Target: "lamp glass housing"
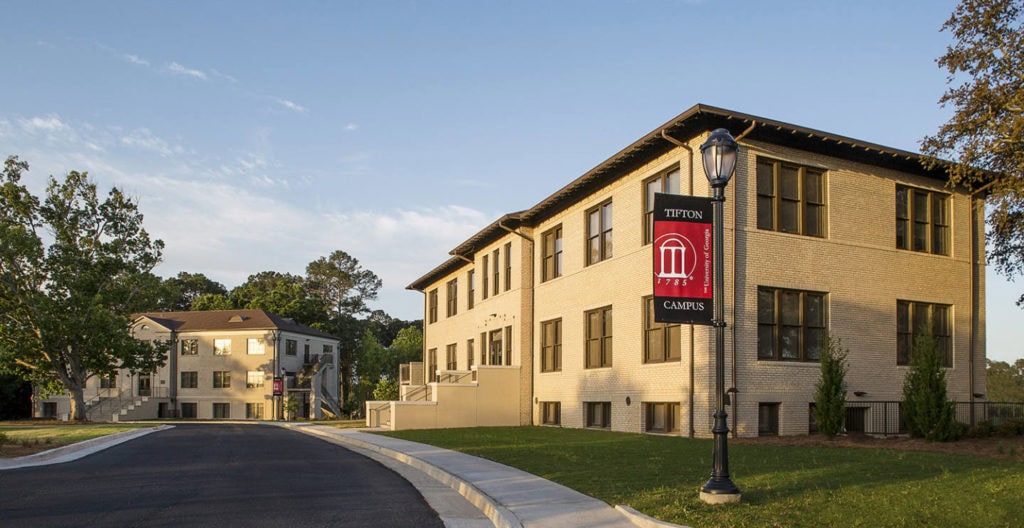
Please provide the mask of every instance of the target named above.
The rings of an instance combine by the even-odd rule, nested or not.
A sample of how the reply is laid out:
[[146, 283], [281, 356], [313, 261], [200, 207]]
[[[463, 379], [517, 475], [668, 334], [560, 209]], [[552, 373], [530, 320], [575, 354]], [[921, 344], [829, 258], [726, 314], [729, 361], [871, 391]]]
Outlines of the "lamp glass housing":
[[723, 187], [727, 185], [733, 174], [735, 169], [738, 146], [730, 133], [726, 129], [720, 128], [713, 131], [706, 142], [700, 147], [701, 149], [705, 173], [712, 187]]

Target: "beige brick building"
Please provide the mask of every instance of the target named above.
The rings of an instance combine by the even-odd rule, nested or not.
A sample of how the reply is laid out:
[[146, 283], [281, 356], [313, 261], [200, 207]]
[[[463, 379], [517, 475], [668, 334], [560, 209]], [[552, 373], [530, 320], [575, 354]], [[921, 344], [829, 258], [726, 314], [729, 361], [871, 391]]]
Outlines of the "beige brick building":
[[653, 272], [648, 213], [654, 191], [710, 196], [698, 149], [714, 128], [727, 128], [740, 142], [736, 173], [725, 192], [726, 386], [731, 387], [730, 426], [737, 435], [806, 434], [813, 425], [809, 410], [819, 372], [818, 353], [825, 332], [841, 339], [849, 354], [847, 426], [854, 430], [878, 419], [876, 408], [861, 402], [899, 400], [914, 334], [933, 333], [947, 353], [949, 397], [964, 403], [982, 399], [985, 391], [983, 199], [964, 191], [947, 189], [942, 169], [925, 169], [918, 154], [718, 108], [697, 104], [527, 210], [503, 216], [451, 251], [452, 257], [409, 286], [424, 293], [425, 349], [423, 362], [402, 366], [402, 402], [368, 402], [368, 419], [372, 424], [403, 428], [504, 424], [542, 424], [709, 437], [714, 402], [713, 333], [711, 327], [655, 324], [650, 315]]
[[[137, 373], [121, 370], [112, 378], [91, 377], [87, 382], [85, 392], [88, 419], [96, 421], [112, 421], [163, 418], [236, 419], [262, 420], [301, 417], [319, 418], [325, 409], [340, 416], [337, 356], [341, 342], [335, 337], [263, 310], [247, 309], [191, 312], [159, 312], [136, 314], [132, 326], [135, 339], [170, 342], [171, 348], [163, 366], [151, 373]], [[37, 398], [34, 402], [34, 416], [66, 418], [70, 411], [69, 397], [65, 395], [51, 398]], [[274, 396], [274, 378], [282, 381], [282, 395]]]

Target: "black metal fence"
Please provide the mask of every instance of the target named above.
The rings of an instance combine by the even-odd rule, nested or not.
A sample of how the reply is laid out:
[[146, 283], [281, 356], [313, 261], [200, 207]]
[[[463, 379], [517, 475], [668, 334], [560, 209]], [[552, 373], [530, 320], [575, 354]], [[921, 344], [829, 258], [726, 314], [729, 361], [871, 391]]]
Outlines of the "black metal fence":
[[[846, 414], [845, 427], [847, 432], [886, 436], [903, 434], [907, 433], [902, 411], [902, 401], [848, 401], [846, 405]], [[956, 410], [955, 416], [957, 421], [969, 426], [976, 425], [984, 421], [990, 421], [995, 427], [1008, 420], [1024, 420], [1024, 402], [954, 402]]]

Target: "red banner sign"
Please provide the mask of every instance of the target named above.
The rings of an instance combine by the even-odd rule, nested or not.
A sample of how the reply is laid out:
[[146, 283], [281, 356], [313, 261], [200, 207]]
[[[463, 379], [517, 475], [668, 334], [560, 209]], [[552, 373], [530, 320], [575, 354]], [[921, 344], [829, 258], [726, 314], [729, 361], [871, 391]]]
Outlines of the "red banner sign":
[[275, 377], [273, 380], [273, 396], [279, 396], [283, 394], [283, 379], [279, 377]]
[[653, 269], [655, 322], [711, 325], [713, 316], [713, 244], [712, 201], [708, 198], [657, 193], [654, 200], [653, 253]]

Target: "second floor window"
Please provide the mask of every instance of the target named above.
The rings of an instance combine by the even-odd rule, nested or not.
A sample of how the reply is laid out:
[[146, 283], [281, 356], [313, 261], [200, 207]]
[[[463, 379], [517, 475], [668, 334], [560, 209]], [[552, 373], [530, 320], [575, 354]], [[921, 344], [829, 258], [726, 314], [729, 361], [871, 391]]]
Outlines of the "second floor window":
[[824, 172], [822, 170], [759, 157], [757, 161], [757, 227], [761, 229], [819, 237], [825, 237], [827, 212]]
[[262, 388], [264, 385], [264, 380], [265, 376], [263, 371], [247, 371], [247, 377], [246, 388]]
[[946, 194], [902, 186], [896, 186], [896, 248], [942, 255], [950, 255], [950, 236], [949, 207], [950, 197]]
[[214, 355], [231, 355], [231, 339], [214, 339]]
[[499, 264], [500, 260], [500, 249], [494, 249], [493, 254], [493, 295], [499, 294], [500, 282], [500, 268]]
[[512, 276], [511, 249], [512, 245], [511, 243], [506, 243], [504, 247], [505, 276], [504, 281], [504, 290], [507, 291], [511, 290]]
[[213, 377], [212, 388], [230, 388], [231, 380], [231, 371], [213, 371]]
[[428, 323], [433, 323], [437, 322], [438, 318], [438, 292], [436, 288], [428, 292]]
[[758, 360], [800, 361], [818, 361], [824, 341], [826, 329], [825, 299], [826, 293], [759, 287], [757, 292], [758, 324]]
[[482, 298], [487, 300], [489, 293], [488, 287], [489, 285], [488, 279], [489, 267], [489, 257], [486, 255], [482, 255], [482, 285], [481, 289], [482, 293]]
[[184, 371], [180, 373], [181, 381], [181, 388], [198, 388], [198, 371]]
[[265, 355], [265, 343], [264, 339], [260, 338], [247, 338], [247, 355]]
[[612, 202], [609, 200], [587, 211], [587, 265], [594, 264], [612, 258], [613, 254], [612, 231], [613, 224], [612, 207]]
[[189, 339], [183, 339], [181, 342], [181, 355], [198, 355], [198, 338], [191, 338]]
[[541, 372], [561, 371], [561, 353], [562, 339], [561, 318], [541, 323], [541, 347], [542, 351], [541, 360]]
[[680, 194], [680, 170], [676, 168], [649, 179], [644, 183], [645, 197], [645, 218], [644, 245], [653, 242], [653, 225], [654, 197], [655, 193]]
[[446, 284], [446, 292], [447, 296], [446, 301], [446, 316], [451, 317], [457, 314], [457, 279], [453, 279]]
[[467, 272], [467, 309], [471, 309], [474, 307], [475, 289], [474, 285], [475, 277], [475, 270], [472, 269]]
[[585, 368], [612, 367], [612, 307], [608, 306], [600, 309], [585, 312], [586, 330], [586, 355]]
[[293, 356], [297, 356], [297, 341], [292, 339], [286, 339], [286, 344], [285, 351], [286, 355]]
[[542, 282], [562, 276], [562, 226], [560, 225], [549, 230], [542, 235], [542, 274], [541, 278]]

